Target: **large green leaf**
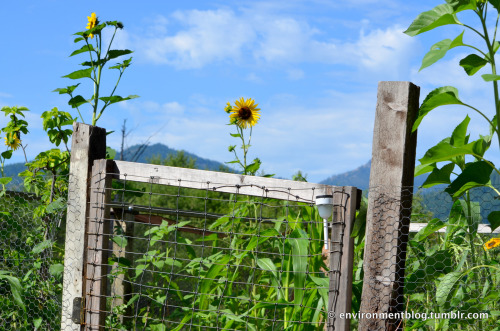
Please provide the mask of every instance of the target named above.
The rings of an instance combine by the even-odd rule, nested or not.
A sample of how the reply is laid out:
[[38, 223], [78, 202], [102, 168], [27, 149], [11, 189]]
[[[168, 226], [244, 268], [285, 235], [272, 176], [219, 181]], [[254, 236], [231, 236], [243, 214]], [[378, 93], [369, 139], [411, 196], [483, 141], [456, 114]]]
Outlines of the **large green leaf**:
[[458, 282], [462, 275], [461, 272], [456, 271], [447, 274], [443, 277], [437, 287], [436, 297], [436, 301], [439, 306], [445, 306], [451, 299], [458, 285]]
[[473, 151], [473, 147], [469, 144], [459, 147], [453, 146], [447, 142], [443, 141], [431, 148], [425, 153], [424, 157], [419, 160], [422, 165], [426, 165], [444, 161], [450, 161], [455, 157], [460, 156], [466, 154], [475, 154]]
[[473, 75], [488, 63], [488, 61], [482, 58], [475, 54], [470, 54], [459, 62], [460, 66], [462, 66], [467, 74], [471, 77]]
[[488, 0], [489, 3], [498, 11], [500, 11], [500, 0]]
[[470, 118], [466, 114], [466, 118], [455, 128], [453, 132], [450, 140], [450, 144], [456, 147], [460, 147], [468, 143], [467, 138], [467, 131], [468, 125], [470, 121]]
[[309, 238], [305, 231], [297, 227], [290, 235], [288, 241], [292, 248], [292, 261], [293, 265], [294, 287], [294, 302], [297, 308], [302, 302], [304, 294], [304, 287], [306, 278], [308, 249], [309, 242]]
[[13, 180], [12, 179], [11, 177], [1, 177], [0, 180], [0, 184], [5, 185], [6, 185]]
[[449, 86], [445, 86], [436, 89], [430, 92], [424, 100], [420, 107], [418, 116], [415, 122], [413, 127], [413, 131], [417, 130], [418, 127], [424, 117], [432, 110], [437, 107], [444, 105], [449, 105], [456, 104], [461, 105], [465, 104], [458, 98], [458, 91], [456, 88]]
[[500, 211], [493, 211], [487, 217], [490, 224], [491, 230], [493, 231], [500, 226]]
[[428, 53], [423, 57], [422, 64], [419, 70], [420, 71], [425, 68], [433, 64], [445, 56], [448, 51], [453, 48], [464, 45], [462, 40], [464, 31], [453, 40], [449, 39], [443, 40], [433, 45]]
[[419, 34], [433, 29], [440, 26], [451, 24], [461, 24], [454, 13], [454, 10], [452, 6], [448, 4], [441, 4], [429, 11], [424, 12], [418, 15], [416, 19], [412, 23], [410, 26], [404, 33], [410, 36], [414, 36]]
[[92, 68], [87, 68], [89, 69], [83, 69], [75, 71], [67, 75], [63, 76], [63, 78], [77, 79], [86, 78], [91, 78]]
[[490, 164], [484, 161], [476, 161], [478, 162], [468, 163], [465, 168], [462, 172], [444, 191], [451, 195], [455, 197], [460, 195], [464, 193], [468, 189], [478, 186], [483, 186], [489, 182], [491, 174], [493, 170]]
[[440, 169], [436, 167], [433, 170], [422, 185], [422, 188], [428, 188], [436, 185], [443, 184], [449, 184], [451, 183], [450, 178], [450, 176], [455, 166], [455, 164], [453, 163], [449, 163]]

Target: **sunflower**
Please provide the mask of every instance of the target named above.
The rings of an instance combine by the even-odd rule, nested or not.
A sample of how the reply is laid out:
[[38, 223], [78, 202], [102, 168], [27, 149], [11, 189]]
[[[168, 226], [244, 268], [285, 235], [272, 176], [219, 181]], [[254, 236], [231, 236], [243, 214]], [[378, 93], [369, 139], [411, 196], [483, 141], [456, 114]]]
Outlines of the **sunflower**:
[[16, 150], [19, 148], [21, 142], [16, 133], [13, 133], [10, 137], [8, 136], [4, 138], [5, 140], [5, 145], [15, 151]]
[[243, 97], [235, 101], [235, 106], [230, 108], [230, 115], [231, 123], [235, 123], [238, 127], [243, 128], [247, 128], [247, 125], [251, 127], [256, 124], [260, 117], [259, 111], [258, 104], [255, 104], [253, 99], [249, 98], [246, 101]]
[[484, 244], [484, 249], [487, 250], [491, 249], [495, 247], [500, 246], [500, 238], [493, 238]]
[[[87, 16], [88, 20], [88, 23], [86, 29], [91, 29], [95, 27], [98, 23], [98, 21], [95, 12], [94, 12], [90, 15], [92, 16]], [[93, 34], [89, 34], [90, 37], [93, 38]]]

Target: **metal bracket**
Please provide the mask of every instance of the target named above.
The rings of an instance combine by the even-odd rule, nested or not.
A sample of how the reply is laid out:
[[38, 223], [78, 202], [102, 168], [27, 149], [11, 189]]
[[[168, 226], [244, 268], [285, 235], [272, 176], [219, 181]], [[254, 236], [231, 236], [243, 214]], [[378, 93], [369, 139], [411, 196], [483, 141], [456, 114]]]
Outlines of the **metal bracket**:
[[73, 298], [72, 320], [75, 324], [83, 324], [84, 320], [84, 298], [80, 297]]

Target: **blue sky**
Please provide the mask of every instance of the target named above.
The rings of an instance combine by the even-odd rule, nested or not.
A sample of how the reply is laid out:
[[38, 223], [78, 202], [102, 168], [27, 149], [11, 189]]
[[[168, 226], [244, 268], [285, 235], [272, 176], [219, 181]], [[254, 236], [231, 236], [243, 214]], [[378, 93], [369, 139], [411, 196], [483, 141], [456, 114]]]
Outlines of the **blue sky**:
[[[260, 156], [265, 172], [288, 178], [299, 169], [308, 174], [308, 181], [317, 182], [331, 175], [353, 169], [367, 162], [371, 157], [373, 126], [378, 82], [390, 80], [412, 81], [421, 87], [421, 100], [434, 88], [447, 85], [456, 85], [463, 100], [493, 115], [491, 86], [480, 79], [481, 72], [470, 79], [458, 65], [458, 61], [471, 52], [466, 49], [454, 49], [443, 61], [418, 73], [421, 59], [433, 44], [443, 39], [456, 37], [462, 30], [455, 26], [442, 27], [431, 32], [411, 38], [402, 33], [419, 13], [438, 5], [441, 1], [366, 0], [214, 1], [120, 1], [80, 2], [54, 1], [3, 2], [2, 51], [0, 55], [0, 106], [26, 106], [31, 110], [28, 116], [30, 134], [23, 138], [30, 159], [51, 146], [42, 129], [41, 113], [54, 107], [77, 114], [67, 105], [68, 97], [50, 91], [73, 84], [71, 80], [60, 77], [80, 68], [77, 64], [87, 60], [84, 56], [67, 57], [75, 48], [73, 32], [84, 30], [90, 13], [95, 11], [100, 20], [121, 20], [126, 28], [117, 34], [114, 47], [133, 49], [133, 64], [125, 73], [117, 91], [119, 95], [137, 94], [141, 98], [110, 106], [97, 125], [116, 132], [108, 137], [108, 145], [118, 149], [120, 140], [119, 130], [125, 118], [129, 129], [133, 129], [126, 142], [128, 146], [143, 142], [154, 133], [151, 140], [222, 162], [233, 160], [226, 146], [238, 142], [228, 134], [234, 132], [223, 109], [226, 103], [241, 97], [254, 98], [261, 108], [261, 119], [254, 129], [250, 157]], [[485, 122], [464, 108], [450, 107], [433, 112], [425, 119], [419, 130], [417, 157], [421, 158], [427, 149], [450, 134], [454, 127], [468, 114], [472, 118], [470, 129], [473, 138], [486, 133]], [[86, 98], [92, 94], [90, 80], [78, 88]], [[500, 160], [495, 144], [489, 157], [498, 164]], [[478, 41], [467, 31], [463, 41], [474, 44]], [[21, 162], [24, 158], [19, 150], [10, 162]], [[116, 72], [104, 72], [110, 84]], [[89, 109], [82, 115], [88, 123], [91, 117]], [[107, 94], [113, 86], [105, 84], [103, 93]], [[6, 124], [6, 118], [1, 117], [0, 128]]]

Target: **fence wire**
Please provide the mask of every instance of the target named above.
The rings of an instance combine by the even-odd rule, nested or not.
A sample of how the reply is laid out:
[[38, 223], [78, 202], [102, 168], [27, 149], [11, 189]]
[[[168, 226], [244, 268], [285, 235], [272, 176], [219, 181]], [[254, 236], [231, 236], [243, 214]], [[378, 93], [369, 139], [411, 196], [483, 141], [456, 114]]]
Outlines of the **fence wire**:
[[[296, 192], [284, 187], [272, 190], [280, 190], [288, 196], [287, 200], [269, 199], [264, 187], [260, 197], [252, 197], [241, 194], [242, 185], [199, 183], [200, 190], [182, 187], [182, 180], [177, 186], [137, 183], [132, 177], [124, 181], [114, 180], [110, 188], [111, 198], [107, 206], [112, 210], [108, 219], [88, 221], [99, 223], [100, 230], [110, 241], [108, 248], [97, 243], [99, 236], [93, 232], [95, 244], [89, 242], [87, 282], [92, 283], [86, 315], [104, 314], [105, 328], [119, 330], [141, 329], [162, 330], [316, 330], [322, 330], [327, 322], [328, 296], [336, 296], [338, 289], [329, 288], [330, 276], [323, 235], [324, 223], [314, 206], [315, 190]], [[345, 207], [340, 205], [335, 208], [337, 222], [342, 223]], [[90, 204], [89, 208], [103, 208], [102, 204]], [[235, 189], [233, 194], [220, 192], [229, 188]], [[93, 273], [99, 266], [103, 275]], [[91, 322], [90, 329], [99, 327]], [[106, 276], [106, 290], [102, 285]]]
[[51, 194], [45, 197], [30, 193], [15, 191], [0, 191], [0, 330], [60, 330], [61, 314], [61, 301], [63, 264], [64, 230], [64, 220], [66, 208], [67, 184], [68, 176], [56, 176], [53, 187], [52, 182], [54, 177], [31, 183], [32, 188], [45, 186], [52, 187]]
[[380, 330], [493, 330], [500, 329], [500, 259], [500, 232], [498, 227], [500, 219], [500, 202], [494, 189], [477, 188], [462, 196], [452, 199], [449, 194], [438, 190], [426, 190], [417, 192], [413, 198], [413, 210], [410, 206], [413, 188], [398, 189], [383, 187], [369, 188], [370, 193], [368, 213], [372, 226], [367, 229], [365, 253], [356, 257], [363, 265], [364, 277], [355, 277], [354, 283], [362, 280], [363, 301], [357, 319], [353, 321], [353, 329]]

